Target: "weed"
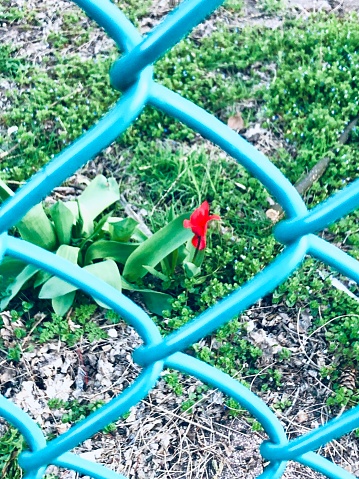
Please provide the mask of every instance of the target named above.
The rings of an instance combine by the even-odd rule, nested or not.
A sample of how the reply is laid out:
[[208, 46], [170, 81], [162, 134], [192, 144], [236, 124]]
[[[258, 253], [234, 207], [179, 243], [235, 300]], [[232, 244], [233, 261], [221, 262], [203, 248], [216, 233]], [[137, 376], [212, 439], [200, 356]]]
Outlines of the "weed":
[[272, 15], [282, 13], [286, 6], [286, 4], [285, 0], [260, 0], [259, 5], [259, 9], [263, 11], [264, 13]]
[[21, 468], [17, 465], [17, 459], [22, 450], [26, 447], [23, 437], [20, 434], [15, 428], [9, 426], [4, 434], [0, 438], [0, 468], [2, 472], [2, 479], [21, 479], [23, 476]]
[[106, 338], [108, 334], [101, 328], [100, 328], [94, 319], [94, 315], [97, 308], [92, 304], [81, 304], [75, 308], [71, 317], [74, 325], [73, 327], [66, 318], [53, 313], [49, 319], [49, 320], [42, 322], [36, 329], [34, 333], [40, 343], [45, 343], [54, 338], [57, 338], [71, 346], [75, 344], [83, 337], [87, 338], [90, 342]]
[[[84, 419], [89, 415], [99, 409], [104, 403], [103, 401], [99, 400], [92, 402], [81, 401], [75, 400], [65, 401], [57, 398], [48, 400], [48, 405], [50, 409], [55, 410], [61, 410], [63, 413], [61, 419], [62, 423], [69, 423], [74, 424]], [[113, 423], [111, 423], [103, 429], [104, 434], [110, 433], [116, 430], [116, 425]]]
[[172, 372], [165, 375], [164, 378], [165, 381], [168, 385], [175, 393], [176, 395], [181, 396], [182, 396], [183, 392], [183, 387], [181, 383], [180, 382], [179, 374], [176, 372]]
[[223, 5], [225, 9], [226, 9], [233, 12], [239, 13], [242, 11], [244, 4], [243, 0], [226, 0]]

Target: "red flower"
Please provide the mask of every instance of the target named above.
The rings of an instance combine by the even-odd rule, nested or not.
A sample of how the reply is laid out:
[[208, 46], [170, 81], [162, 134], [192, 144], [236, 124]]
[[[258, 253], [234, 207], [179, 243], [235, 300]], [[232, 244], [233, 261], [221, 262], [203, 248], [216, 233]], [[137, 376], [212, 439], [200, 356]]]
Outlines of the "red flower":
[[209, 205], [207, 201], [204, 201], [191, 215], [189, 220], [184, 220], [183, 224], [185, 228], [191, 228], [194, 235], [192, 242], [193, 245], [196, 249], [201, 250], [205, 249], [206, 245], [206, 234], [208, 226], [209, 221], [216, 220], [220, 220], [220, 217], [217, 215], [209, 215]]

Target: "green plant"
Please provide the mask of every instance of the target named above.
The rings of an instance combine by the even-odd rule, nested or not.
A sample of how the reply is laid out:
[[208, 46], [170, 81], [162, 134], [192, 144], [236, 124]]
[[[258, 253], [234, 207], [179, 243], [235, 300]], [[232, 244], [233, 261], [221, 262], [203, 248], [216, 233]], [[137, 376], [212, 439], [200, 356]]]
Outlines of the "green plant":
[[226, 0], [223, 5], [226, 9], [231, 11], [239, 13], [242, 11], [244, 4], [243, 0]]
[[260, 0], [259, 5], [259, 9], [268, 14], [277, 14], [281, 12], [285, 9], [286, 5], [286, 1], [284, 0]]
[[26, 446], [23, 438], [18, 431], [18, 430], [10, 426], [6, 430], [4, 434], [0, 438], [0, 468], [2, 472], [1, 478], [6, 479], [21, 479], [23, 476], [21, 468], [18, 466], [17, 459], [22, 450], [25, 449]]
[[7, 359], [10, 361], [19, 362], [21, 358], [22, 355], [22, 351], [20, 345], [16, 345], [16, 346], [9, 348], [7, 355]]
[[232, 398], [230, 398], [226, 401], [225, 406], [228, 411], [228, 415], [231, 417], [238, 417], [247, 414], [246, 410], [242, 408], [238, 402]]
[[[102, 406], [104, 402], [100, 400], [92, 402], [88, 402], [75, 400], [66, 401], [54, 398], [48, 401], [48, 405], [50, 409], [55, 410], [60, 410], [64, 412], [61, 419], [63, 423], [69, 423], [74, 424], [84, 419], [89, 415], [94, 412]], [[102, 430], [106, 434], [116, 431], [116, 427], [115, 423], [111, 423]]]
[[168, 385], [175, 393], [176, 395], [181, 396], [183, 393], [183, 387], [181, 383], [180, 382], [179, 374], [176, 372], [172, 372], [165, 375], [164, 378], [165, 381]]
[[54, 338], [58, 338], [70, 346], [72, 346], [78, 342], [81, 338], [85, 338], [91, 342], [98, 340], [107, 338], [107, 334], [105, 330], [100, 327], [95, 319], [96, 305], [92, 304], [82, 304], [74, 308], [71, 315], [71, 322], [68, 321], [68, 318], [53, 313], [48, 319], [42, 321], [36, 328], [33, 334], [38, 340], [41, 343], [45, 343]]
[[[87, 271], [103, 280], [120, 291], [124, 289], [141, 292], [148, 309], [158, 314], [169, 307], [170, 295], [139, 287], [135, 284], [148, 273], [161, 280], [168, 282], [178, 266], [183, 264], [187, 275], [191, 277], [199, 273], [204, 256], [205, 238], [208, 220], [220, 217], [216, 215], [208, 216], [209, 205], [205, 202], [199, 209], [200, 213], [203, 205], [207, 204], [205, 222], [197, 232], [202, 242], [196, 247], [190, 244], [184, 245], [199, 227], [195, 219], [196, 212], [192, 214], [192, 233], [183, 226], [189, 214], [182, 214], [176, 218], [170, 209], [168, 224], [149, 237], [143, 234], [138, 228], [137, 222], [131, 218], [121, 219], [108, 215], [95, 222], [96, 218], [119, 198], [118, 185], [114, 179], [106, 180], [105, 176], [97, 176], [88, 186], [76, 201], [57, 202], [50, 209], [51, 220], [47, 215], [42, 204], [35, 205], [16, 226], [22, 238], [50, 250], [56, 251], [56, 254], [80, 266]], [[0, 306], [3, 310], [23, 287], [41, 288], [38, 294], [40, 299], [52, 299], [52, 306], [57, 316], [63, 316], [72, 306], [78, 288], [33, 266], [11, 258], [6, 258], [0, 266], [0, 272], [5, 288]], [[13, 194], [3, 182], [1, 191], [4, 198]], [[123, 265], [122, 278], [117, 264]], [[104, 306], [96, 297], [95, 301]], [[161, 270], [155, 268], [160, 264]]]

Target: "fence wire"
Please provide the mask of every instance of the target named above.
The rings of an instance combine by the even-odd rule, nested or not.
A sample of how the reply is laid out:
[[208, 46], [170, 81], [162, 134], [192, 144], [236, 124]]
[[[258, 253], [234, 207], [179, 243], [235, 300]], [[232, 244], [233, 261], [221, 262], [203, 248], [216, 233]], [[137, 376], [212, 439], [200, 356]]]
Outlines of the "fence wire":
[[[264, 402], [232, 377], [201, 361], [183, 353], [181, 351], [215, 330], [281, 284], [301, 263], [307, 254], [324, 262], [359, 283], [359, 262], [314, 234], [349, 212], [359, 205], [359, 179], [326, 201], [309, 211], [295, 188], [266, 157], [224, 124], [196, 105], [154, 81], [152, 64], [225, 1], [223, 0], [185, 0], [144, 38], [111, 0], [75, 0], [78, 6], [100, 25], [116, 43], [123, 54], [112, 66], [110, 76], [113, 87], [123, 92], [121, 99], [99, 122], [58, 155], [3, 205], [0, 211], [0, 260], [6, 254], [41, 268], [65, 280], [105, 303], [134, 327], [143, 340], [144, 345], [134, 351], [133, 360], [144, 368], [132, 385], [97, 411], [56, 438], [47, 442], [40, 428], [26, 413], [4, 397], [0, 395], [0, 414], [20, 431], [29, 448], [19, 456], [19, 463], [25, 472], [25, 479], [42, 479], [48, 465], [52, 464], [70, 469], [97, 479], [127, 479], [103, 466], [83, 459], [69, 451], [115, 420], [144, 398], [155, 385], [164, 368], [172, 368], [194, 376], [233, 398], [260, 422], [269, 438], [260, 447], [261, 455], [269, 463], [258, 479], [279, 479], [285, 470], [287, 461], [294, 460], [334, 479], [355, 479], [353, 475], [314, 452], [326, 443], [359, 427], [359, 406], [324, 425], [289, 442], [279, 420]], [[150, 105], [176, 118], [219, 146], [259, 179], [285, 210], [287, 219], [274, 228], [274, 236], [285, 245], [283, 252], [267, 267], [239, 289], [164, 339], [154, 322], [142, 309], [112, 287], [62, 258], [28, 242], [10, 236], [6, 233], [34, 206], [73, 173], [108, 146], [132, 124], [146, 105]]]

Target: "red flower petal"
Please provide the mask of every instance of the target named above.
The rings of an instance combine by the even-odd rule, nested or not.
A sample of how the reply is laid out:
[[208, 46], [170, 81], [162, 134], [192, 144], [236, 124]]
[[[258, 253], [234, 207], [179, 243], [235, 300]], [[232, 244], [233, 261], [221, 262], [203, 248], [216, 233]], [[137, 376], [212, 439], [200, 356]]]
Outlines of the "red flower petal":
[[216, 220], [220, 220], [220, 217], [217, 215], [209, 215], [209, 205], [207, 201], [204, 201], [191, 215], [189, 220], [184, 220], [183, 224], [185, 228], [191, 228], [191, 229], [195, 236], [192, 240], [192, 244], [197, 248], [195, 249], [203, 250], [206, 246], [206, 234], [208, 227], [209, 221]]

